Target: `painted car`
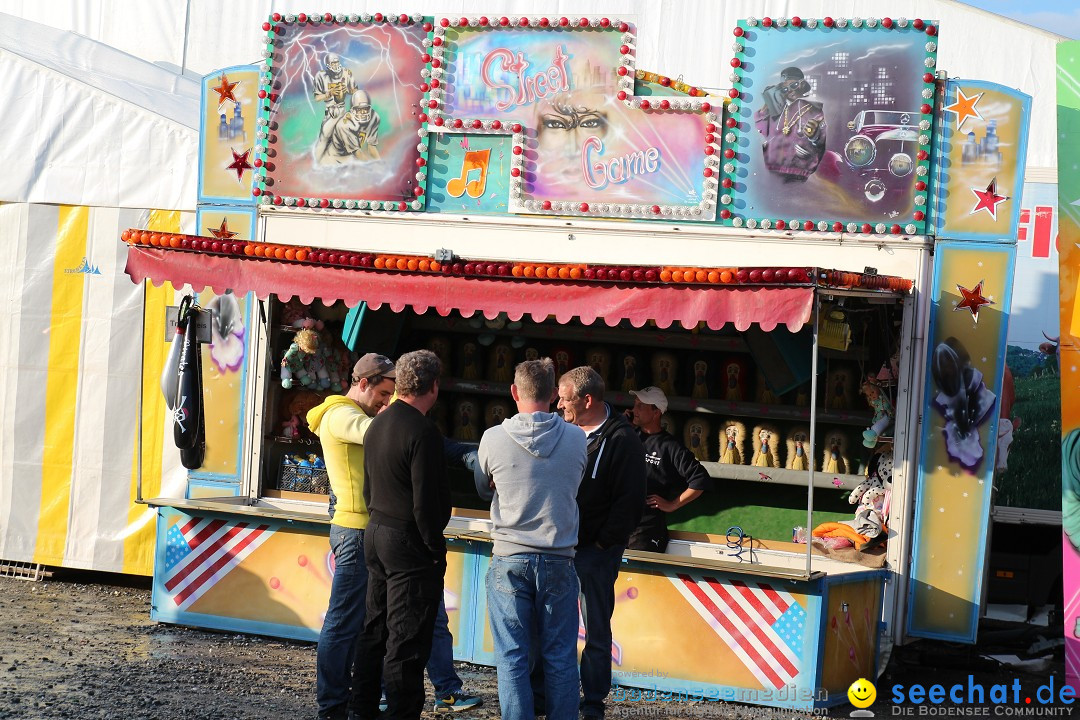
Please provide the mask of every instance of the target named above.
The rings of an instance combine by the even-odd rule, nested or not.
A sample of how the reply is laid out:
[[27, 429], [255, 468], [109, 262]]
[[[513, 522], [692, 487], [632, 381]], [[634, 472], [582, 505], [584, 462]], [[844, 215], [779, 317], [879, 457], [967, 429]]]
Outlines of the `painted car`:
[[919, 113], [888, 110], [863, 110], [847, 123], [847, 129], [853, 133], [844, 146], [843, 154], [845, 162], [857, 174], [866, 198], [872, 202], [879, 202], [888, 195], [906, 195], [912, 184], [911, 175], [915, 169], [919, 130], [917, 124]]

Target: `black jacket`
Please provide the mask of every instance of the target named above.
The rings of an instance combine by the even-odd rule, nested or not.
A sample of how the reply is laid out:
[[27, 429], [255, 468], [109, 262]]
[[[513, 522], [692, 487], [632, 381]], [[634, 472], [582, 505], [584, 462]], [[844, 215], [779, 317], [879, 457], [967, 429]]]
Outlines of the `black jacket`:
[[626, 545], [631, 534], [638, 524], [644, 507], [646, 492], [644, 446], [635, 429], [621, 414], [617, 414], [608, 406], [609, 418], [589, 437], [587, 463], [577, 498], [580, 516], [578, 547], [585, 547], [596, 543], [605, 548]]
[[443, 532], [451, 515], [451, 499], [445, 471], [446, 464], [442, 436], [434, 424], [417, 410], [401, 400], [397, 400], [372, 420], [364, 439], [365, 453], [364, 464], [365, 480], [363, 493], [369, 512], [371, 522], [391, 527], [410, 534], [426, 546], [436, 561], [445, 560], [446, 548]]

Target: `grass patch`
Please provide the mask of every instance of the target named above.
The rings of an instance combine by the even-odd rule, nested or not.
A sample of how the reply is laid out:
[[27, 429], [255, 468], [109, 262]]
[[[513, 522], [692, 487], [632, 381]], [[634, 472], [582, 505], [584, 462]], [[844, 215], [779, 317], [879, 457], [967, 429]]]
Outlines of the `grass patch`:
[[1047, 373], [1015, 378], [1016, 398], [1012, 415], [1021, 419], [1021, 426], [1015, 432], [1008, 459], [1008, 470], [996, 477], [995, 484], [997, 492], [995, 502], [998, 506], [1052, 510], [1061, 510], [1061, 413], [1059, 376]]

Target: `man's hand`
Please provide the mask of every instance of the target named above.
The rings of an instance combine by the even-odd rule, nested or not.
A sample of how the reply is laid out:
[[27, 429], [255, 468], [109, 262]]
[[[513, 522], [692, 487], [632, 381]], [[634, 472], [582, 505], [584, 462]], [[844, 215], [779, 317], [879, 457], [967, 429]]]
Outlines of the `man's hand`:
[[821, 121], [817, 119], [811, 119], [806, 122], [804, 126], [805, 135], [808, 139], [815, 140], [821, 125]]
[[650, 508], [659, 509], [666, 513], [670, 513], [679, 508], [679, 506], [676, 502], [667, 500], [660, 496], [655, 494], [653, 495], [648, 495], [646, 499], [646, 506]]

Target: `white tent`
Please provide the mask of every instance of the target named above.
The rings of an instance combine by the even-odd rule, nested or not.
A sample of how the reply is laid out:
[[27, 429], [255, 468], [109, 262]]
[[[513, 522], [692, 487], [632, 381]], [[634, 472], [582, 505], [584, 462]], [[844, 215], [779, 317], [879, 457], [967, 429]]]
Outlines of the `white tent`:
[[[199, 83], [84, 37], [0, 14], [0, 123], [8, 149], [0, 176], [0, 295], [7, 311], [0, 323], [0, 506], [0, 559], [148, 575], [153, 563], [153, 511], [133, 504], [141, 366], [140, 333], [148, 296], [171, 296], [171, 289], [147, 290], [133, 284], [123, 271], [126, 250], [118, 240], [122, 229], [134, 226], [179, 231], [192, 220], [196, 201]], [[162, 458], [160, 438], [143, 438], [144, 474], [168, 485], [175, 461]]]

